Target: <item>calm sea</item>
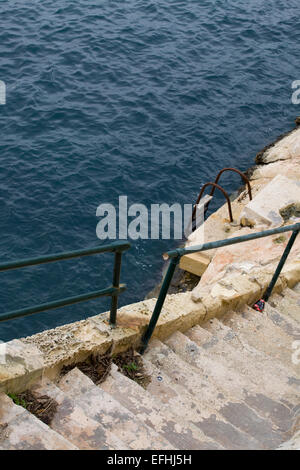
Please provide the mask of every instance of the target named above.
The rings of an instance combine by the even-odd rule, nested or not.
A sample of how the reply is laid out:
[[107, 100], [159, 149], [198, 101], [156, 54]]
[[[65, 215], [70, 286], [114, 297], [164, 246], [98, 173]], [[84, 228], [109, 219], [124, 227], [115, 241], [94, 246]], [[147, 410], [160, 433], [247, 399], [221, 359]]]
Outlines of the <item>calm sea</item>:
[[[1, 141], [0, 207], [1, 225], [0, 250], [2, 261], [94, 246], [100, 243], [96, 236], [96, 209], [102, 202], [117, 204], [119, 195], [127, 195], [130, 203], [193, 203], [202, 184], [213, 179], [220, 168], [231, 165], [244, 170], [253, 164], [255, 153], [293, 125], [293, 120], [300, 112], [300, 107], [291, 103], [291, 81], [299, 79], [299, 0], [250, 0], [182, 0], [104, 0], [100, 1], [78, 0], [10, 0], [0, 2], [0, 79], [7, 85], [7, 104], [0, 107]], [[0, 313], [105, 287], [112, 278], [112, 256], [105, 255], [0, 274]], [[162, 252], [175, 246], [178, 241], [136, 241], [123, 260], [122, 280], [128, 284], [128, 291], [121, 296], [121, 305], [140, 300], [160, 279], [162, 267]], [[0, 340], [19, 337], [98, 313], [106, 309], [108, 303], [100, 300], [0, 324]], [[240, 186], [239, 178], [227, 176], [223, 181], [225, 189], [234, 190]], [[212, 209], [223, 201], [217, 194]]]

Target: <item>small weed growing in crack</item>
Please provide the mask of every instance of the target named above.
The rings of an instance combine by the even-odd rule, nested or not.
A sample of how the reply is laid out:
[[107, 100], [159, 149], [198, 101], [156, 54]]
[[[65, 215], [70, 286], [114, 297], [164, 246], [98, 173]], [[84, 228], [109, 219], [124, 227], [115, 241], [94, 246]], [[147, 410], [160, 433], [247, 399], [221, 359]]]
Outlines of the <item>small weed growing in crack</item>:
[[18, 395], [11, 393], [7, 393], [8, 397], [11, 398], [16, 405], [21, 406], [26, 409], [28, 405], [25, 400], [25, 399], [21, 397]]

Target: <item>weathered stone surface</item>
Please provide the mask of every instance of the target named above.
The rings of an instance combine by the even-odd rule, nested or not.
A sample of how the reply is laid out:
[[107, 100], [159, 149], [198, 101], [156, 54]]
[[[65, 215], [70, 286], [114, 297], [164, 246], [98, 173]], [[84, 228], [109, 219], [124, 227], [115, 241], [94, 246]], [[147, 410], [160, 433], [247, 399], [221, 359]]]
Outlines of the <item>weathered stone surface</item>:
[[290, 295], [289, 295], [282, 297], [278, 295], [273, 295], [271, 300], [270, 301], [270, 305], [276, 308], [282, 313], [286, 315], [292, 319], [293, 320], [299, 323], [300, 321], [300, 304], [299, 299], [298, 297], [294, 298]]
[[[282, 162], [284, 160], [297, 160], [300, 156], [300, 134], [299, 129], [296, 129], [281, 139], [273, 145], [269, 147], [266, 151], [259, 155], [256, 161], [259, 164], [269, 164], [276, 161]], [[283, 169], [285, 166], [285, 161], [282, 165]]]
[[[189, 407], [192, 402], [196, 407], [190, 419], [198, 420], [198, 424], [203, 421], [203, 416], [205, 416], [203, 431], [209, 434], [228, 448], [233, 448], [236, 444], [229, 443], [228, 439], [232, 438], [232, 432], [226, 428], [226, 423], [220, 413], [226, 414], [230, 423], [234, 422], [242, 429], [246, 429], [250, 432], [262, 433], [262, 439], [274, 446], [279, 438], [277, 434], [272, 432], [279, 429], [286, 434], [291, 428], [293, 423], [291, 410], [285, 405], [262, 394], [247, 395], [246, 403], [262, 413], [277, 425], [274, 430], [270, 429], [270, 423], [263, 421], [260, 431], [255, 429], [262, 418], [249, 409], [237, 410], [242, 402], [230, 400], [228, 395], [217, 387], [216, 381], [212, 381], [212, 391], [209, 382], [204, 375], [194, 371], [190, 364], [183, 361], [159, 341], [154, 340], [146, 355], [154, 363], [150, 364], [146, 361], [147, 368], [153, 379], [148, 388], [152, 394], [169, 404], [170, 408], [176, 410], [183, 420], [188, 413]], [[206, 416], [211, 407], [215, 409], [215, 413]], [[271, 358], [265, 357], [268, 364], [272, 363]], [[227, 337], [229, 328], [224, 326]], [[236, 422], [237, 416], [241, 419], [240, 423]], [[258, 352], [256, 358], [264, 355]], [[222, 324], [217, 319], [212, 321]], [[186, 402], [181, 401], [186, 396]], [[276, 360], [275, 362], [275, 375], [276, 373]], [[237, 339], [237, 345], [241, 340]], [[210, 337], [208, 333], [206, 340]], [[226, 349], [223, 354], [226, 356]], [[252, 348], [248, 347], [251, 352]]]
[[[115, 354], [131, 347], [138, 347], [146, 327], [150, 320], [155, 305], [156, 299], [151, 299], [118, 309], [117, 328], [112, 328], [107, 324], [108, 313], [101, 314], [91, 318], [46, 331], [21, 340], [20, 344], [34, 347], [42, 359], [43, 367], [37, 365], [35, 370], [36, 378], [40, 377], [42, 373], [51, 379], [57, 377], [63, 365], [73, 364], [84, 360], [93, 353], [103, 354], [112, 347]], [[168, 295], [154, 334], [162, 339], [178, 329], [185, 330], [198, 323], [203, 321], [207, 311], [203, 305], [194, 303], [189, 292], [177, 294]], [[14, 382], [13, 374], [7, 390], [12, 392], [23, 391], [27, 388], [27, 384], [21, 380], [20, 387], [18, 382]], [[19, 368], [16, 377], [25, 373], [25, 368]]]
[[[284, 331], [288, 335], [294, 340], [300, 340], [300, 327], [299, 323], [290, 316], [288, 311], [283, 312], [286, 314], [283, 314], [274, 308], [267, 302], [265, 306], [264, 312], [273, 323]], [[275, 296], [276, 298], [276, 293]]]
[[300, 450], [300, 431], [299, 431], [292, 437], [293, 438], [289, 440], [280, 445], [277, 450]]
[[[147, 352], [145, 356], [153, 363], [163, 380], [165, 382], [165, 374], [171, 378], [172, 382], [167, 382], [167, 391], [165, 391], [166, 383], [158, 383], [154, 380], [154, 393], [158, 393], [158, 387], [164, 388], [163, 395], [173, 409], [177, 409], [177, 405], [171, 406], [174, 394], [179, 393], [180, 401], [187, 393], [193, 395], [190, 399], [195, 406], [193, 417], [189, 417], [205, 434], [218, 442], [225, 447], [233, 449], [246, 448], [262, 448], [260, 444], [254, 439], [244, 433], [244, 425], [240, 422], [240, 430], [236, 427], [228, 420], [222, 416], [222, 409], [227, 407], [232, 400], [228, 397], [221, 384], [211, 380], [207, 374], [199, 374], [199, 371], [183, 360], [165, 345], [155, 340]], [[240, 403], [237, 398], [234, 403]], [[249, 410], [250, 414], [254, 413]]]
[[159, 400], [153, 398], [153, 396], [133, 381], [124, 376], [117, 371], [117, 367], [113, 365], [110, 375], [100, 387], [120, 402], [123, 406], [133, 413], [137, 419], [151, 427], [178, 449], [191, 449], [198, 450], [211, 448], [215, 448], [216, 444], [206, 437], [196, 426], [189, 422], [187, 426], [179, 422], [177, 416], [173, 414], [171, 409]]
[[300, 143], [299, 130], [292, 135], [290, 137], [288, 144], [288, 149], [290, 157], [294, 160], [299, 159], [300, 159]]
[[289, 379], [283, 380], [274, 375], [274, 367], [269, 368], [267, 363], [264, 363], [264, 374], [260, 374], [260, 370], [257, 365], [249, 355], [245, 349], [242, 351], [233, 347], [221, 337], [223, 335], [211, 335], [210, 339], [207, 336], [208, 331], [197, 326], [188, 331], [186, 334], [188, 338], [206, 351], [214, 358], [221, 362], [225, 366], [230, 368], [247, 378], [258, 387], [260, 391], [275, 400], [284, 399], [289, 388]]
[[[290, 391], [290, 378], [294, 375], [294, 371], [291, 371], [275, 358], [270, 356], [255, 348], [247, 342], [247, 338], [240, 329], [233, 329], [225, 325], [217, 319], [212, 319], [205, 325], [205, 329], [210, 332], [225, 344], [229, 345], [236, 350], [239, 355], [247, 356], [249, 363], [257, 366], [257, 375], [265, 382], [265, 371], [268, 371], [267, 376], [270, 374], [270, 386], [278, 381], [280, 387], [283, 386], [282, 390], [286, 399], [286, 392]], [[273, 411], [270, 407], [271, 401], [269, 402], [268, 409], [271, 413], [270, 417], [278, 427], [288, 430], [291, 426], [291, 413], [290, 409], [282, 406], [278, 401], [279, 396], [275, 396], [273, 403]], [[290, 408], [293, 408], [293, 403], [290, 403]], [[277, 415], [280, 408], [281, 412]], [[226, 351], [226, 345], [223, 350]], [[260, 371], [264, 371], [263, 375]], [[272, 391], [271, 396], [274, 395]]]
[[[121, 308], [118, 313], [118, 321], [124, 325], [131, 325], [131, 329], [119, 326], [113, 330], [106, 322], [107, 315], [99, 315], [86, 320], [47, 331], [22, 340], [21, 344], [27, 347], [33, 346], [39, 358], [38, 364], [26, 368], [18, 365], [18, 372], [5, 379], [6, 389], [12, 392], [24, 391], [28, 386], [29, 375], [25, 371], [32, 367], [31, 373], [34, 381], [44, 373], [50, 378], [55, 378], [59, 372], [62, 366], [81, 361], [94, 352], [105, 353], [112, 345], [115, 353], [138, 345], [145, 328], [145, 324], [151, 317], [155, 303], [155, 298]], [[256, 274], [254, 282], [246, 280], [241, 283], [237, 278], [232, 280], [233, 289], [221, 285], [221, 291], [212, 286], [213, 297], [208, 289], [201, 297], [202, 302], [194, 303], [189, 292], [167, 296], [154, 336], [163, 340], [177, 330], [184, 332], [196, 324], [201, 324], [209, 318], [220, 315], [225, 311], [243, 305], [246, 300], [254, 301], [261, 295], [262, 287], [270, 280], [271, 272], [268, 277], [265, 273], [261, 278]], [[289, 281], [291, 285], [295, 284], [300, 265], [294, 263], [291, 270], [287, 269], [284, 273], [285, 278], [290, 275]]]
[[34, 345], [28, 345], [18, 340], [14, 340], [9, 342], [1, 344], [0, 359], [0, 391], [14, 391], [18, 392], [30, 387], [42, 374], [44, 363], [44, 358], [39, 349]]
[[[168, 348], [157, 340], [154, 340], [151, 347], [143, 357], [144, 366], [147, 372], [151, 377], [151, 381], [147, 386], [147, 391], [163, 403], [178, 416], [178, 420], [186, 424], [191, 423], [196, 425], [201, 417], [209, 417], [213, 411], [218, 414], [216, 410], [216, 404], [218, 407], [218, 399], [213, 394], [213, 388], [210, 383], [206, 384], [196, 373], [192, 368], [188, 367], [182, 368], [186, 364], [179, 358]], [[194, 394], [195, 390], [198, 392], [206, 391], [207, 388], [207, 394]], [[161, 350], [170, 352], [170, 355], [165, 353], [161, 356]], [[173, 362], [175, 357], [177, 363]]]
[[254, 221], [256, 225], [279, 226], [285, 222], [281, 212], [286, 207], [292, 204], [298, 204], [300, 201], [300, 185], [299, 181], [294, 181], [289, 179], [283, 175], [279, 174], [274, 178], [263, 188], [255, 198], [246, 205], [241, 213], [240, 217]]
[[201, 374], [218, 384], [220, 388], [226, 391], [230, 395], [240, 400], [244, 401], [244, 389], [248, 388], [249, 392], [256, 390], [253, 384], [248, 384], [243, 377], [226, 367], [221, 363], [213, 358], [208, 352], [199, 348], [195, 343], [191, 341], [184, 335], [176, 331], [165, 343], [179, 356], [188, 363], [200, 369]]
[[125, 450], [129, 447], [113, 434], [87, 415], [82, 408], [52, 382], [46, 379], [34, 387], [33, 391], [41, 396], [48, 396], [55, 400], [58, 405], [56, 413], [51, 422], [51, 428], [77, 446], [80, 450]]
[[3, 425], [7, 424], [14, 420], [22, 414], [24, 413], [24, 409], [23, 407], [14, 405], [13, 401], [4, 393], [0, 393], [0, 424]]
[[[224, 392], [224, 389], [216, 384], [212, 384], [207, 375], [199, 375], [199, 372], [191, 363], [187, 364], [182, 358], [172, 351], [169, 346], [155, 339], [151, 343], [143, 358], [149, 361], [158, 369], [165, 373], [171, 379], [175, 386], [180, 386], [191, 394], [195, 394], [194, 401], [199, 399], [198, 409], [200, 416], [209, 417], [211, 413], [219, 407], [223, 406], [224, 402], [221, 396]], [[149, 390], [149, 386], [146, 388]]]
[[225, 315], [223, 319], [224, 323], [229, 326], [240, 335], [252, 346], [282, 363], [286, 370], [290, 373], [291, 377], [294, 377], [298, 370], [292, 362], [292, 340], [270, 321], [266, 330], [258, 320], [251, 319], [248, 313], [242, 315], [232, 312]]
[[[256, 397], [263, 392], [262, 391], [259, 386], [256, 385], [248, 379], [231, 368], [225, 366], [219, 361], [210, 356], [205, 350], [199, 350], [199, 347], [185, 336], [180, 333], [175, 333], [167, 342], [177, 354], [184, 358], [188, 362], [195, 365], [199, 369], [201, 370], [201, 373], [207, 376], [226, 391], [228, 395], [239, 401], [246, 404], [249, 397]], [[253, 405], [250, 405], [262, 416], [268, 419], [269, 415], [265, 413], [264, 408], [260, 408], [258, 401], [253, 400]], [[297, 393], [287, 393], [292, 405], [297, 403], [298, 397]]]
[[[278, 235], [276, 235], [260, 239], [253, 240], [221, 248], [217, 252], [205, 273], [202, 276], [199, 286], [202, 286], [223, 278], [224, 274], [234, 276], [238, 275], [241, 279], [240, 284], [246, 279], [250, 282], [256, 282], [256, 277], [258, 273], [263, 272], [262, 268], [268, 268], [269, 263], [273, 265], [280, 258], [291, 234], [292, 233], [288, 232], [278, 242]], [[291, 252], [291, 259], [300, 253], [300, 242], [297, 241]], [[248, 228], [244, 228], [235, 233], [236, 237], [256, 232]], [[245, 277], [249, 274], [248, 278]]]
[[261, 165], [257, 167], [254, 171], [251, 177], [251, 183], [255, 182], [255, 180], [263, 184], [275, 177], [279, 174], [283, 175], [292, 180], [300, 180], [300, 164], [299, 160], [292, 161], [287, 159], [283, 166], [282, 161], [278, 161], [265, 165]]
[[143, 423], [132, 413], [123, 406], [109, 394], [95, 385], [90, 379], [77, 369], [74, 369], [64, 376], [59, 384], [59, 386], [74, 402], [80, 406], [89, 417], [96, 421], [128, 445], [129, 448], [137, 450], [146, 449], [174, 449], [174, 447], [162, 436], [157, 433], [151, 428]]
[[[230, 303], [233, 309], [238, 308], [246, 303], [250, 304], [256, 301], [262, 294], [269, 284], [271, 280], [279, 260], [289, 239], [290, 232], [279, 238], [276, 235], [262, 239], [258, 239], [242, 243], [221, 248], [217, 251], [199, 283], [192, 293], [192, 298], [195, 302], [200, 301], [205, 302], [209, 310], [210, 306], [209, 297], [213, 297], [225, 305]], [[275, 287], [279, 291], [287, 285], [292, 286], [300, 279], [300, 237], [295, 243]], [[236, 236], [249, 234], [254, 231], [248, 228], [245, 228], [235, 233]]]
[[74, 450], [77, 448], [67, 440], [52, 430], [46, 425], [23, 408], [14, 404], [6, 395], [0, 393], [0, 446], [2, 450]]

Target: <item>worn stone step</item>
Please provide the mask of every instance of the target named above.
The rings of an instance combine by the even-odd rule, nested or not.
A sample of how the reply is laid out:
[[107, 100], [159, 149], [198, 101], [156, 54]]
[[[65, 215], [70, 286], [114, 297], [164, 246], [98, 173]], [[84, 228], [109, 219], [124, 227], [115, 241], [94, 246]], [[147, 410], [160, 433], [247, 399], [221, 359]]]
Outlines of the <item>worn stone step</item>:
[[211, 382], [207, 375], [200, 375], [198, 369], [190, 363], [189, 364], [172, 350], [167, 344], [163, 343], [157, 339], [153, 339], [149, 347], [143, 356], [143, 360], [151, 362], [156, 368], [167, 375], [175, 386], [180, 388], [180, 394], [184, 391], [190, 394], [194, 401], [198, 403], [197, 414], [208, 418], [212, 412], [217, 410], [227, 403], [228, 396], [226, 396], [223, 387]]
[[259, 312], [248, 306], [243, 309], [244, 317], [248, 319], [248, 320], [252, 320], [259, 325], [260, 329], [272, 330], [273, 333], [279, 335], [285, 342], [287, 349], [289, 349], [290, 343], [292, 341], [300, 336], [300, 323], [296, 322], [293, 318], [279, 311], [276, 311], [278, 316], [274, 318], [270, 313], [270, 309], [267, 301], [263, 313]]
[[[197, 344], [191, 341], [182, 333], [176, 332], [167, 340], [167, 344], [179, 355], [190, 364], [195, 366], [212, 381], [222, 387], [231, 398], [231, 402], [225, 411], [222, 410], [222, 414], [226, 417], [231, 415], [231, 422], [236, 425], [241, 425], [248, 420], [253, 423], [253, 431], [259, 422], [259, 418], [267, 420], [270, 416], [263, 399], [264, 395], [258, 387], [247, 379], [236, 372], [210, 356], [203, 348], [200, 349]], [[274, 428], [274, 435], [269, 434], [269, 438], [275, 443], [276, 439], [281, 440], [281, 432], [278, 427]], [[266, 422], [261, 422], [262, 428], [265, 426]], [[275, 401], [266, 396], [266, 398], [274, 402]]]
[[300, 325], [300, 299], [297, 293], [291, 290], [285, 289], [283, 296], [278, 294], [273, 294], [269, 300], [270, 305], [274, 307], [285, 315], [289, 316], [293, 319]]
[[248, 336], [241, 329], [237, 328], [233, 329], [229, 325], [218, 319], [214, 318], [209, 320], [205, 325], [205, 329], [215, 335], [221, 335], [224, 340], [234, 347], [240, 350], [246, 350], [253, 358], [258, 363], [267, 363], [270, 370], [273, 368], [274, 374], [286, 383], [286, 379], [294, 375], [294, 372], [291, 368], [272, 356], [266, 353], [248, 342]]
[[75, 450], [78, 448], [62, 436], [51, 429], [45, 424], [22, 407], [15, 405], [11, 399], [6, 394], [0, 394], [0, 446], [2, 450]]
[[287, 315], [281, 312], [277, 309], [271, 306], [271, 305], [268, 301], [265, 305], [264, 313], [276, 326], [280, 328], [289, 336], [294, 340], [300, 340], [300, 324], [290, 316]]
[[187, 336], [179, 332], [175, 332], [165, 343], [178, 355], [186, 362], [201, 370], [202, 374], [214, 383], [217, 384], [225, 390], [229, 394], [240, 400], [244, 401], [245, 397], [245, 389], [250, 393], [256, 393], [257, 389], [256, 385], [252, 383], [249, 379], [232, 370], [203, 349], [200, 349], [198, 345], [187, 338]]
[[[258, 328], [264, 329], [269, 333], [278, 334], [288, 350], [286, 357], [289, 358], [289, 362], [288, 366], [290, 373], [289, 380], [289, 384], [294, 386], [299, 394], [300, 380], [300, 364], [295, 362], [294, 357], [295, 346], [297, 349], [297, 344], [294, 342], [300, 341], [300, 322], [298, 325], [293, 318], [276, 311], [275, 313], [270, 311], [272, 308], [266, 305], [263, 315], [249, 307], [246, 307], [244, 314], [246, 318], [256, 323]], [[285, 369], [287, 367], [285, 361]]]
[[185, 333], [188, 338], [206, 351], [226, 366], [234, 370], [244, 376], [248, 377], [251, 382], [258, 386], [263, 393], [274, 399], [282, 398], [284, 399], [288, 391], [294, 392], [290, 387], [287, 380], [282, 382], [274, 373], [273, 366], [270, 370], [267, 363], [264, 364], [264, 373], [261, 375], [261, 369], [252, 359], [245, 348], [243, 350], [234, 348], [227, 342], [223, 340], [222, 335], [215, 335], [197, 325], [189, 330]]
[[[156, 379], [149, 385], [151, 393], [160, 393], [169, 403], [172, 408], [176, 409], [176, 401], [180, 402], [177, 394], [182, 398], [185, 394], [189, 395], [188, 400], [195, 404], [194, 423], [207, 435], [218, 442], [226, 448], [233, 449], [260, 449], [265, 447], [245, 431], [249, 428], [248, 421], [260, 419], [256, 413], [237, 399], [228, 398], [219, 384], [212, 383], [206, 375], [200, 374], [196, 368], [187, 363], [178, 356], [166, 345], [155, 339], [151, 343], [149, 348], [143, 357], [151, 362], [157, 369], [164, 380], [159, 383]], [[241, 411], [240, 406], [244, 408], [245, 419], [240, 421], [236, 419], [235, 415]], [[160, 391], [161, 388], [166, 389], [165, 376], [169, 377], [172, 381], [164, 392]], [[232, 420], [236, 422], [237, 426], [232, 424]], [[189, 412], [188, 405], [186, 413]]]
[[300, 283], [297, 283], [292, 289], [295, 293], [300, 294]]
[[277, 450], [300, 450], [300, 431], [298, 431], [291, 439], [285, 442], [279, 446]]
[[243, 312], [238, 314], [233, 312], [226, 313], [222, 318], [223, 323], [229, 326], [239, 334], [242, 333], [247, 340], [248, 343], [271, 357], [276, 359], [282, 363], [287, 368], [291, 371], [297, 372], [295, 366], [292, 362], [292, 343], [291, 338], [286, 335], [280, 328], [275, 326], [265, 315], [258, 315], [252, 308], [250, 313], [249, 308]]
[[216, 448], [215, 443], [204, 435], [196, 426], [191, 423], [187, 426], [183, 423], [179, 421], [177, 416], [173, 414], [171, 409], [140, 386], [135, 382], [119, 372], [117, 367], [113, 363], [111, 372], [104, 382], [99, 385], [103, 390], [112, 396], [135, 415], [137, 419], [151, 427], [177, 448], [183, 450], [203, 450]]
[[[277, 379], [289, 386], [293, 386], [293, 372], [289, 370], [281, 363], [248, 344], [246, 339], [242, 333], [235, 331], [217, 319], [212, 319], [204, 326], [207, 330], [235, 348], [241, 354], [248, 354], [249, 361], [257, 365], [258, 371], [264, 371], [266, 367], [273, 375], [272, 383]], [[293, 415], [293, 408], [298, 402], [298, 396], [292, 389], [292, 396], [289, 396], [287, 402], [284, 399], [284, 403], [278, 401], [278, 399], [273, 400], [261, 393], [257, 395], [256, 400], [260, 400], [261, 406], [265, 408], [265, 412], [280, 429], [287, 431], [291, 428]], [[249, 404], [253, 404], [249, 396], [247, 399]], [[291, 392], [289, 388], [287, 393]]]
[[300, 301], [299, 303], [300, 298], [299, 293], [295, 292], [295, 290], [291, 289], [288, 287], [286, 287], [283, 292], [282, 292], [279, 294], [278, 295], [284, 298], [289, 299], [296, 301], [297, 305], [300, 305]]
[[61, 379], [59, 386], [74, 402], [80, 406], [88, 416], [96, 421], [123, 441], [129, 447], [136, 450], [151, 449], [174, 449], [174, 447], [162, 436], [157, 433], [151, 428], [143, 423], [132, 413], [123, 406], [110, 395], [93, 383], [89, 378], [76, 368], [74, 368]]
[[[252, 328], [252, 331], [259, 331], [260, 337], [273, 346], [280, 350], [280, 356], [278, 353], [277, 359], [282, 363], [289, 374], [289, 383], [290, 387], [294, 386], [298, 393], [299, 381], [299, 373], [300, 369], [294, 364], [292, 359], [294, 338], [283, 330], [284, 329], [277, 325], [269, 318], [267, 314], [262, 314], [247, 306], [246, 306], [242, 313], [242, 317], [248, 321]], [[272, 356], [272, 360], [274, 360], [275, 356], [273, 352]], [[285, 391], [289, 391], [289, 385]]]
[[128, 446], [111, 432], [96, 421], [90, 418], [81, 407], [77, 404], [51, 381], [43, 378], [43, 381], [35, 385], [33, 392], [41, 395], [47, 395], [56, 401], [58, 405], [57, 411], [50, 425], [52, 429], [66, 438], [82, 450], [127, 450]]
[[[193, 425], [198, 426], [200, 418], [209, 418], [214, 411], [217, 417], [218, 416], [218, 412], [205, 405], [202, 399], [203, 394], [200, 394], [201, 398], [200, 399], [188, 391], [186, 387], [177, 382], [172, 380], [166, 373], [163, 368], [159, 368], [143, 356], [143, 362], [146, 373], [151, 377], [151, 381], [147, 386], [147, 390], [152, 396], [157, 398], [162, 403], [170, 409], [177, 418], [177, 420], [187, 426]], [[210, 444], [210, 448], [213, 445], [213, 449], [218, 450], [225, 449], [215, 435], [214, 440], [214, 444]], [[208, 435], [206, 439], [210, 439]], [[224, 418], [220, 417], [221, 421]]]

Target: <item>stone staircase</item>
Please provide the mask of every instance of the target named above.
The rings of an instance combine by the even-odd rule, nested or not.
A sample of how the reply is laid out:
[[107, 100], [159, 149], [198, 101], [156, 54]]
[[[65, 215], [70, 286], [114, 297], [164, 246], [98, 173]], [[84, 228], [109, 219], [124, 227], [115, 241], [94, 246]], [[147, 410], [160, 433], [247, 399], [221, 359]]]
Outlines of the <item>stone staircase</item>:
[[34, 387], [34, 392], [56, 399], [57, 409], [49, 427], [22, 407], [17, 405], [5, 394], [0, 395], [0, 449], [110, 449], [114, 450], [167, 449], [191, 450], [222, 449], [300, 449], [300, 378], [299, 374], [300, 346], [300, 284], [292, 290], [287, 289], [280, 295], [273, 295], [262, 314], [246, 306], [242, 312], [229, 312], [220, 319], [213, 319], [201, 327], [196, 325], [184, 334], [177, 332], [164, 342], [154, 339], [143, 357], [144, 368], [151, 380], [146, 389], [119, 372], [117, 366], [113, 364], [110, 373], [102, 384], [96, 385], [77, 368], [72, 369], [55, 383], [45, 379]]

